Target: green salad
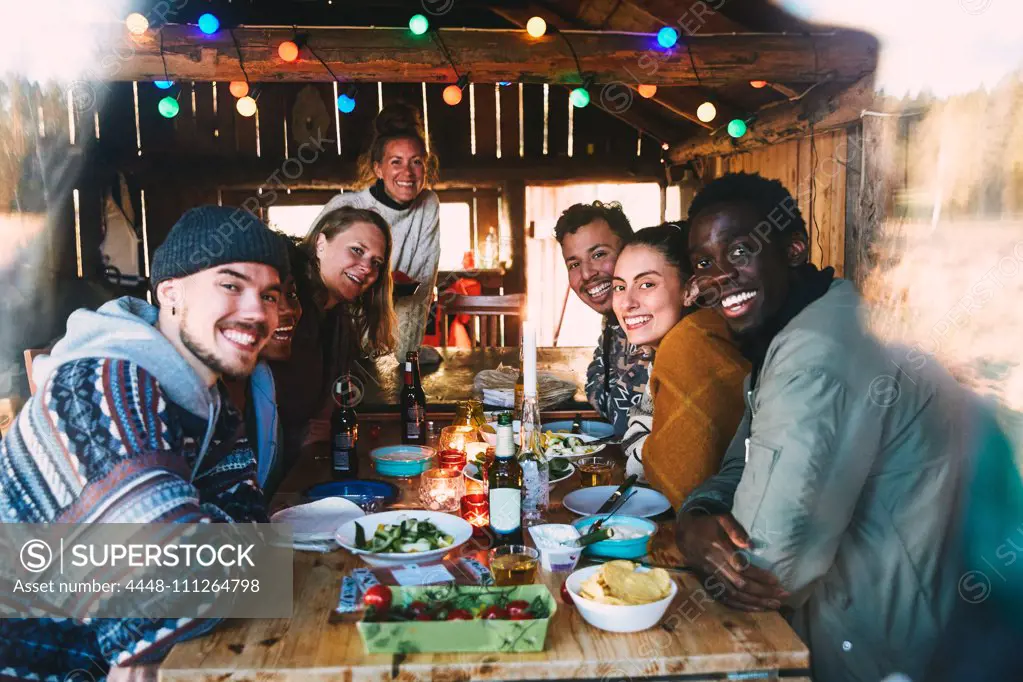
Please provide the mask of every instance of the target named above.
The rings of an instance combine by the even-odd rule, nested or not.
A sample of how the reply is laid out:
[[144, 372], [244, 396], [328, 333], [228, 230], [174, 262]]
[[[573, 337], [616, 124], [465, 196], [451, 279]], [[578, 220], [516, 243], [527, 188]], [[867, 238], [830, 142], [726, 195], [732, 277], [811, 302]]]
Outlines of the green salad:
[[367, 542], [365, 529], [355, 521], [355, 545], [358, 549], [376, 553], [409, 553], [424, 552], [443, 548], [453, 545], [454, 538], [440, 530], [435, 524], [427, 520], [418, 520], [409, 518], [395, 524], [379, 524], [371, 538]]

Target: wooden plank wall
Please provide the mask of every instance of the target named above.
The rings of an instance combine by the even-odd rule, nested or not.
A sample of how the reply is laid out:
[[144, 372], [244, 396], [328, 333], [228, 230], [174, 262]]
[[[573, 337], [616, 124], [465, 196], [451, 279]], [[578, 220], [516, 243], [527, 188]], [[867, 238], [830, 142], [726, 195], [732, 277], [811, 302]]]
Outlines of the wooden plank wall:
[[712, 159], [705, 172], [710, 179], [728, 172], [756, 172], [765, 177], [780, 180], [797, 199], [800, 210], [806, 220], [810, 238], [811, 261], [820, 267], [833, 266], [840, 277], [845, 268], [846, 202], [846, 167], [850, 156], [849, 137], [846, 130], [836, 130], [761, 148], [748, 152]]

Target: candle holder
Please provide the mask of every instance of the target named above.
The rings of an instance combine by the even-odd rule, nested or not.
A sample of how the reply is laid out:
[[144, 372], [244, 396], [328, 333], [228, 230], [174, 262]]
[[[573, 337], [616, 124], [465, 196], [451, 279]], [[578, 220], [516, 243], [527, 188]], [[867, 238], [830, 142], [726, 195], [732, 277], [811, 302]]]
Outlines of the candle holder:
[[467, 462], [467, 457], [465, 451], [450, 449], [441, 451], [438, 456], [438, 467], [444, 469], [449, 469], [461, 472]]
[[489, 526], [489, 504], [487, 495], [482, 493], [476, 493], [463, 496], [460, 505], [460, 516], [474, 527], [474, 535], [482, 533], [485, 528]]
[[480, 439], [475, 427], [460, 425], [455, 425], [442, 428], [438, 445], [441, 450], [457, 450], [464, 453], [468, 443], [478, 442]]
[[420, 480], [420, 501], [424, 508], [432, 511], [453, 512], [458, 512], [460, 500], [464, 494], [464, 480], [460, 471], [439, 468], [424, 471]]

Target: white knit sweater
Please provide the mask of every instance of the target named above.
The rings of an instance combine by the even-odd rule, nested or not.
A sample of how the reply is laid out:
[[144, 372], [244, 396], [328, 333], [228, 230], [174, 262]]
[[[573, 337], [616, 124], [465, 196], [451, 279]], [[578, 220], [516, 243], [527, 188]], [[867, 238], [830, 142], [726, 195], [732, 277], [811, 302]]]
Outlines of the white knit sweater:
[[393, 242], [390, 267], [392, 271], [400, 271], [422, 284], [414, 296], [397, 299], [395, 307], [398, 318], [398, 336], [395, 355], [402, 362], [407, 352], [419, 348], [425, 330], [430, 300], [436, 283], [440, 253], [439, 228], [439, 199], [433, 190], [423, 190], [407, 209], [396, 210], [381, 203], [367, 190], [348, 192], [333, 197], [324, 207], [312, 225], [317, 224], [327, 212], [345, 206], [370, 209], [379, 213], [390, 226]]

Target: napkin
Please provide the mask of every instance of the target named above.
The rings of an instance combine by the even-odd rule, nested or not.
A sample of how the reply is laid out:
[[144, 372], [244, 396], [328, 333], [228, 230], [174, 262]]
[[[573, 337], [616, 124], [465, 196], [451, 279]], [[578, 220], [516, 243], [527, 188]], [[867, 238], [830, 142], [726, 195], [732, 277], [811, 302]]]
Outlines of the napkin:
[[310, 503], [294, 506], [277, 512], [271, 518], [271, 523], [288, 523], [292, 528], [292, 547], [297, 550], [327, 552], [339, 548], [334, 538], [337, 528], [354, 519], [364, 516], [365, 512], [351, 501], [340, 497], [328, 497]]

